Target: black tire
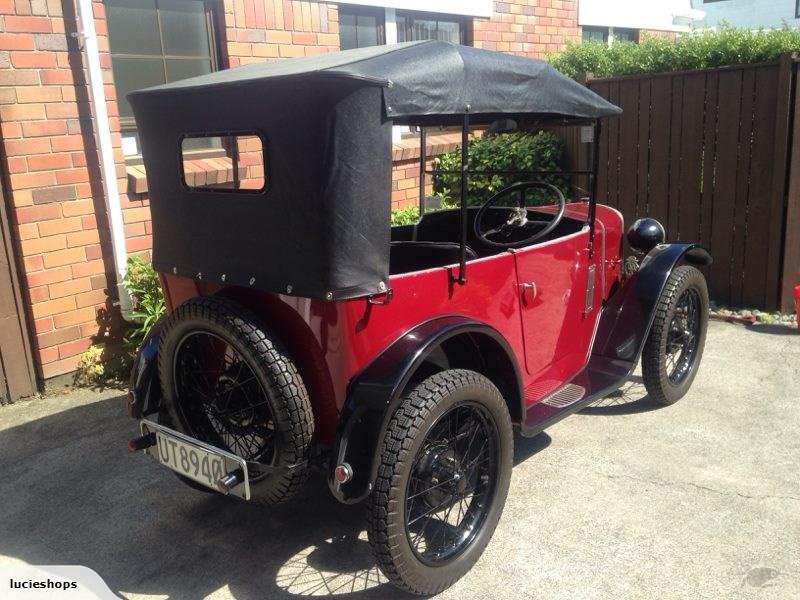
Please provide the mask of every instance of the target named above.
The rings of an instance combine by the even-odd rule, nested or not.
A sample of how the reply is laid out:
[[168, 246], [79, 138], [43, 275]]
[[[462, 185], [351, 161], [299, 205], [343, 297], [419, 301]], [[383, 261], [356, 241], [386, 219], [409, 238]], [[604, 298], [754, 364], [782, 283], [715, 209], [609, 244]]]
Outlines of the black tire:
[[[309, 460], [314, 429], [313, 413], [306, 388], [294, 363], [278, 340], [263, 326], [252, 312], [227, 299], [212, 297], [200, 297], [189, 300], [174, 310], [167, 320], [161, 335], [158, 356], [158, 366], [167, 419], [176, 430], [243, 457], [248, 460], [278, 466], [302, 463]], [[207, 373], [203, 373], [203, 381], [207, 386], [206, 394], [194, 393], [183, 400], [180, 396], [181, 378], [176, 378], [178, 354], [186, 340], [202, 339], [205, 335], [225, 345], [225, 351], [238, 357], [238, 372], [248, 368], [248, 381], [241, 384], [221, 369], [233, 370], [214, 357], [216, 381], [211, 385]], [[297, 467], [285, 473], [275, 474], [251, 473], [251, 495], [253, 500], [266, 504], [280, 503], [292, 497], [307, 478], [308, 467]], [[229, 409], [231, 404], [232, 388], [242, 389], [246, 385], [251, 386], [239, 395], [250, 404], [215, 416], [216, 426], [208, 415], [210, 405], [218, 404], [224, 396]], [[255, 448], [250, 439], [261, 439], [264, 443], [251, 451], [225, 440], [233, 439], [226, 434], [233, 428], [258, 431], [259, 438], [249, 432], [247, 449]], [[219, 384], [225, 377], [235, 382], [222, 390]], [[249, 422], [231, 424], [235, 413]], [[231, 427], [219, 433], [221, 427]]]
[[709, 301], [706, 280], [699, 270], [691, 266], [680, 266], [671, 273], [657, 306], [655, 317], [642, 354], [643, 379], [650, 399], [658, 403], [666, 405], [675, 403], [687, 393], [697, 373], [702, 356], [707, 330]]
[[[497, 388], [484, 376], [468, 370], [449, 370], [428, 377], [408, 392], [392, 417], [381, 447], [380, 463], [375, 484], [367, 504], [367, 530], [370, 544], [379, 568], [394, 585], [408, 592], [419, 594], [436, 594], [447, 588], [469, 571], [484, 551], [497, 525], [505, 503], [512, 469], [513, 433], [507, 405]], [[411, 474], [430, 453], [429, 435], [456, 410], [475, 410], [476, 422], [486, 432], [491, 432], [489, 450], [496, 459], [493, 480], [486, 474], [478, 476], [482, 486], [487, 486], [478, 498], [476, 490], [464, 511], [464, 521], [473, 513], [475, 521], [467, 531], [473, 531], [446, 560], [432, 561], [421, 556], [412, 539], [413, 533], [408, 524], [419, 518], [407, 519], [411, 509], [408, 498], [418, 494], [409, 494]], [[459, 466], [450, 473], [462, 472], [465, 459], [484, 464], [484, 459], [469, 459], [471, 449], [462, 447], [459, 459], [457, 435], [450, 460]], [[452, 496], [438, 505], [448, 521], [455, 502]], [[429, 494], [442, 483], [424, 491]], [[460, 540], [460, 534], [452, 533], [453, 539]], [[462, 504], [456, 518], [460, 521]], [[416, 539], [428, 534], [419, 532]], [[421, 529], [429, 527], [426, 521]]]

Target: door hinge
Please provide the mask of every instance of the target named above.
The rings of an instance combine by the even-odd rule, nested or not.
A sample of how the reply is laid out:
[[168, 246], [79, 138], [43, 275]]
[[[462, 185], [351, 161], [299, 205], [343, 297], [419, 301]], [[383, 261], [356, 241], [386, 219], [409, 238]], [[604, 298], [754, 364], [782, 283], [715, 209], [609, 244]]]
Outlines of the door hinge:
[[588, 315], [592, 311], [596, 274], [596, 266], [591, 264], [588, 268], [587, 277], [587, 284], [584, 311], [584, 315]]

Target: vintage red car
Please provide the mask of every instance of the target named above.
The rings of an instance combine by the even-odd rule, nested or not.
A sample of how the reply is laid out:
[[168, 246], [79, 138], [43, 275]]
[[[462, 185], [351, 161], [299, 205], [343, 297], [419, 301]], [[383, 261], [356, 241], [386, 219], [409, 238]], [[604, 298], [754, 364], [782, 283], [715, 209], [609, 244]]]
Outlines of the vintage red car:
[[[291, 499], [315, 465], [327, 470], [330, 492], [343, 503], [366, 501], [368, 535], [378, 565], [392, 582], [411, 593], [431, 594], [446, 588], [471, 569], [489, 542], [503, 509], [511, 475], [514, 429], [529, 437], [621, 386], [640, 360], [650, 399], [671, 404], [685, 394], [697, 372], [706, 333], [708, 300], [705, 280], [697, 266], [711, 264], [710, 255], [695, 243], [664, 243], [664, 229], [652, 219], [639, 220], [628, 232], [629, 245], [645, 255], [636, 271], [622, 268], [623, 218], [616, 210], [596, 203], [597, 150], [592, 170], [570, 173], [590, 180], [590, 197], [571, 202], [539, 172], [515, 172], [519, 180], [474, 207], [467, 204], [469, 129], [504, 122], [589, 126], [596, 134], [602, 118], [620, 110], [542, 62], [441, 42], [421, 42], [244, 66], [131, 94], [149, 182], [153, 228], [153, 264], [160, 274], [169, 314], [155, 326], [140, 348], [131, 382], [128, 413], [140, 422], [141, 434], [129, 446], [152, 455], [192, 487], [270, 503]], [[463, 144], [460, 208], [425, 213], [415, 225], [389, 227], [392, 125], [461, 128]], [[216, 158], [226, 175], [197, 172], [185, 156], [187, 149]]]

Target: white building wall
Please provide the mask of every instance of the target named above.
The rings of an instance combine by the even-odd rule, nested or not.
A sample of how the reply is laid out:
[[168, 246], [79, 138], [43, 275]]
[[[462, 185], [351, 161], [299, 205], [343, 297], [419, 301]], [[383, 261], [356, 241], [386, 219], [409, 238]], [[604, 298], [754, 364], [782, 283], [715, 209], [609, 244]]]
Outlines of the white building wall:
[[724, 21], [734, 27], [751, 29], [783, 27], [784, 20], [789, 26], [800, 26], [800, 19], [796, 18], [798, 0], [722, 0], [714, 2], [709, 2], [702, 0], [692, 0], [694, 8], [706, 12], [706, 17], [696, 23], [696, 27], [701, 28], [708, 27], [712, 28], [720, 26]]
[[689, 30], [694, 18], [698, 15], [692, 9], [692, 0], [579, 0], [579, 25], [584, 26], [614, 27], [663, 31], [684, 32]]

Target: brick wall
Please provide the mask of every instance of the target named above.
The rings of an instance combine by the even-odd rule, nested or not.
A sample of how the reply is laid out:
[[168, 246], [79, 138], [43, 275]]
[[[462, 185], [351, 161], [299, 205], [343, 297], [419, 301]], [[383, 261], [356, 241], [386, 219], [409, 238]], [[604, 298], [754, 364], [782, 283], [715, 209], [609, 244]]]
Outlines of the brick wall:
[[335, 4], [290, 0], [224, 0], [224, 18], [228, 64], [232, 67], [269, 58], [297, 57], [339, 50], [338, 8]]
[[568, 42], [580, 40], [580, 29], [577, 22], [578, 14], [578, 0], [510, 0], [506, 2], [496, 1], [494, 5], [494, 13], [490, 19], [475, 19], [473, 26], [473, 46], [481, 48], [523, 55], [533, 58], [544, 58], [548, 55], [559, 52]]

